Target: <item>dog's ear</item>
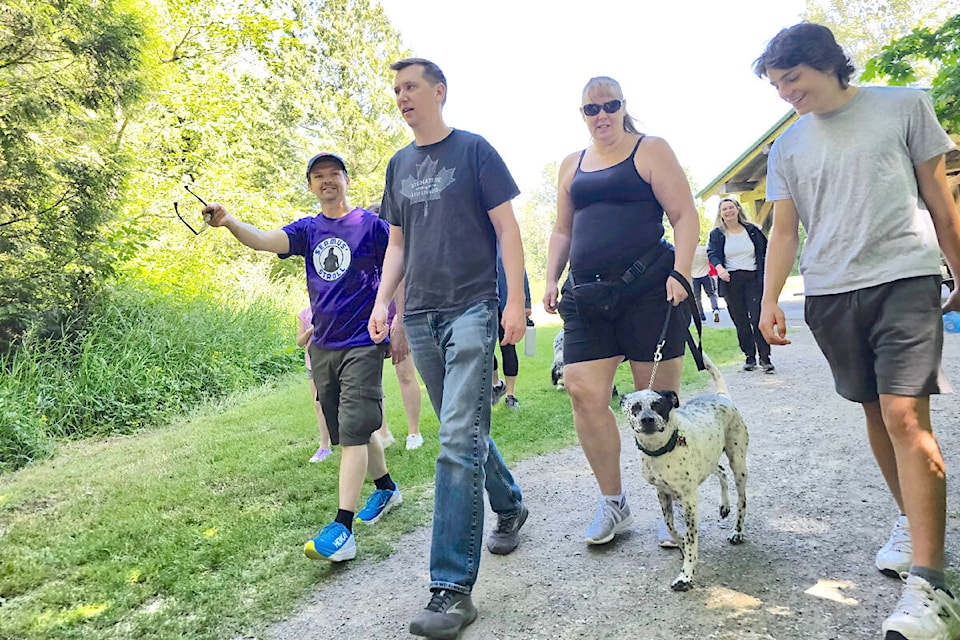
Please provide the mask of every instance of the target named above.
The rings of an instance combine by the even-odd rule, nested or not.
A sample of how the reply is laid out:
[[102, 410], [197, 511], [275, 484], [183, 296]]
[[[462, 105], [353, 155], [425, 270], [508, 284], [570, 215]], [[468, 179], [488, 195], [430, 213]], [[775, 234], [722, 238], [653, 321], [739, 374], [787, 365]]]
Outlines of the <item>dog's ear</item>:
[[626, 398], [626, 396], [620, 396], [619, 405], [621, 411], [625, 410], [624, 409], [625, 402]]
[[663, 391], [658, 391], [659, 394], [670, 401], [675, 409], [680, 406], [679, 399], [678, 395], [674, 391], [670, 390], [665, 390]]

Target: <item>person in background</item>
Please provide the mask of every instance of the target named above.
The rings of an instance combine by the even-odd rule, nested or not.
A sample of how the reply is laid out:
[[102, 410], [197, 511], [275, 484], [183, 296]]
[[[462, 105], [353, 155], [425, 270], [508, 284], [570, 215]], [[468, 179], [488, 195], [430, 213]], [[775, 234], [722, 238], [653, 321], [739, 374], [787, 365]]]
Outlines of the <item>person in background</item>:
[[758, 355], [760, 368], [766, 373], [773, 373], [775, 369], [770, 358], [770, 347], [759, 330], [760, 310], [760, 300], [763, 287], [767, 240], [760, 227], [748, 221], [740, 203], [730, 198], [720, 200], [715, 226], [709, 235], [708, 254], [709, 263], [715, 265], [719, 278], [719, 293], [726, 299], [728, 311], [736, 328], [739, 345], [745, 357], [744, 371], [756, 370]]
[[324, 418], [321, 404], [317, 398], [317, 391], [313, 379], [308, 346], [313, 333], [312, 312], [311, 307], [307, 307], [298, 314], [299, 329], [297, 337], [297, 343], [298, 347], [304, 348], [305, 362], [311, 395], [318, 423], [319, 439], [319, 447], [308, 461], [314, 463], [323, 461], [332, 453], [329, 433]]
[[696, 304], [702, 320], [706, 320], [701, 298], [701, 291], [705, 291], [711, 303], [714, 322], [719, 322], [720, 316], [717, 296], [711, 271], [715, 271], [713, 265], [708, 262], [707, 249], [704, 245], [698, 245], [695, 252], [692, 267], [693, 292]]
[[[424, 442], [419, 425], [422, 401], [420, 385], [416, 372], [413, 357], [393, 362], [398, 381], [402, 403], [407, 421], [406, 450], [415, 450], [421, 447]], [[391, 445], [395, 440], [388, 426], [385, 414], [382, 425], [378, 433], [385, 448]], [[388, 314], [388, 324], [392, 325], [396, 321], [397, 313], [397, 301], [391, 301]], [[370, 205], [367, 209], [379, 215], [381, 206], [380, 201]], [[402, 289], [398, 289], [396, 297], [402, 300], [403, 293]]]
[[[493, 374], [493, 387], [491, 404], [496, 405], [505, 394], [505, 406], [509, 409], [519, 409], [519, 403], [515, 394], [516, 381], [519, 370], [519, 361], [515, 344], [503, 344], [503, 328], [500, 324], [498, 333], [500, 350], [503, 363], [503, 380], [499, 376], [497, 359], [494, 355]], [[497, 263], [498, 273], [497, 282], [499, 305], [498, 317], [501, 318], [508, 295], [507, 284], [501, 257], [498, 248]], [[525, 304], [525, 315], [529, 318], [532, 312], [528, 278], [524, 269], [523, 277]]]
[[768, 156], [767, 197], [775, 206], [759, 328], [773, 345], [789, 344], [784, 313], [777, 302], [798, 250], [800, 221], [808, 232], [799, 267], [804, 279], [806, 322], [830, 366], [838, 394], [861, 405], [873, 454], [899, 510], [888, 540], [876, 554], [876, 568], [903, 580], [902, 595], [892, 614], [881, 624], [885, 640], [955, 640], [960, 637], [960, 601], [948, 590], [944, 569], [947, 469], [931, 424], [930, 395], [951, 391], [941, 369], [943, 330], [940, 313], [960, 310], [960, 295], [956, 289], [941, 303], [940, 250], [955, 276], [960, 274], [960, 219], [946, 179], [945, 154], [956, 147], [937, 120], [933, 105], [924, 91], [912, 88], [850, 85], [854, 67], [827, 27], [805, 22], [778, 32], [753, 66], [800, 115], [776, 140]]

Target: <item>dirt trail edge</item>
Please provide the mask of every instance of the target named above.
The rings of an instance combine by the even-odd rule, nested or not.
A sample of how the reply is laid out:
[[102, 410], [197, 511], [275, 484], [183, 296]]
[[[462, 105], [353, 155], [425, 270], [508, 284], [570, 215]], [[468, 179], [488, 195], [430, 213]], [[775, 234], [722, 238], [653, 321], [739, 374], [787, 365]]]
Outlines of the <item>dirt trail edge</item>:
[[[732, 546], [725, 542], [732, 518], [719, 520], [719, 484], [711, 477], [700, 487], [700, 563], [693, 591], [674, 594], [668, 586], [680, 569], [680, 553], [657, 547], [654, 529], [659, 508], [653, 489], [641, 479], [638, 451], [625, 433], [622, 452], [624, 483], [636, 521], [632, 531], [603, 546], [587, 548], [582, 533], [592, 516], [598, 493], [579, 446], [531, 459], [513, 468], [530, 511], [517, 551], [503, 558], [484, 552], [474, 598], [480, 617], [459, 636], [464, 640], [501, 639], [543, 640], [629, 638], [660, 639], [787, 640], [880, 638], [880, 624], [899, 598], [900, 581], [882, 576], [874, 567], [874, 553], [886, 539], [897, 510], [870, 455], [859, 407], [836, 396], [827, 365], [806, 328], [790, 326], [793, 345], [774, 349], [775, 375], [726, 369], [725, 378], [750, 430], [748, 497], [745, 545]], [[408, 622], [427, 602], [429, 527], [405, 535], [393, 556], [379, 563], [358, 561], [320, 588], [299, 614], [267, 631], [272, 639], [409, 639]], [[934, 428], [953, 476], [948, 491], [947, 552], [949, 571], [958, 572], [957, 546], [960, 541], [956, 476], [960, 471], [960, 404], [954, 394], [932, 398]], [[944, 368], [953, 385], [960, 386], [960, 334], [945, 335]], [[495, 523], [488, 510], [486, 531]]]

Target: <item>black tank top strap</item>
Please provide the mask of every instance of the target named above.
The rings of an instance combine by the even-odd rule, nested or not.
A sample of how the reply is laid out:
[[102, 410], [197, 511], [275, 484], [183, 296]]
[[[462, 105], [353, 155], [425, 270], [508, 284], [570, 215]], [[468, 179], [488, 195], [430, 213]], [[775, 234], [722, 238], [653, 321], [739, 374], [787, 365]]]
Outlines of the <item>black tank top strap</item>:
[[640, 134], [638, 139], [632, 152], [630, 156], [631, 159], [634, 158], [636, 152], [640, 144], [645, 137], [645, 134]]
[[581, 171], [581, 169], [582, 161], [585, 155], [586, 149], [582, 150], [579, 158], [577, 168], [577, 172]]

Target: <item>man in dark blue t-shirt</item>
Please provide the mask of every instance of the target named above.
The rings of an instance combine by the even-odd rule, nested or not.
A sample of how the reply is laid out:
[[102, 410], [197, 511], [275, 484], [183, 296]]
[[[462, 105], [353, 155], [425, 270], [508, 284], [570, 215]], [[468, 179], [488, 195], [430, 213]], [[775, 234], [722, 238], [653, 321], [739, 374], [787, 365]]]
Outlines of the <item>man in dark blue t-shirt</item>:
[[[371, 525], [402, 500], [400, 491], [387, 471], [383, 448], [373, 433], [380, 427], [382, 414], [382, 364], [389, 350], [397, 362], [409, 354], [401, 323], [395, 323], [388, 344], [372, 342], [365, 323], [373, 309], [388, 241], [389, 227], [376, 214], [347, 204], [346, 190], [349, 184], [345, 162], [334, 154], [319, 153], [308, 162], [306, 174], [308, 187], [321, 204], [321, 215], [302, 218], [278, 230], [263, 231], [230, 215], [222, 205], [213, 202], [202, 210], [210, 225], [226, 227], [241, 243], [256, 250], [276, 253], [280, 258], [303, 255], [314, 329], [309, 348], [313, 379], [332, 443], [342, 445], [339, 492], [339, 510], [334, 520], [305, 545], [304, 554], [311, 558], [337, 562], [354, 558], [357, 550], [352, 529], [354, 520]], [[355, 513], [366, 473], [373, 477], [376, 487], [359, 513]]]
[[452, 638], [478, 615], [469, 596], [477, 578], [482, 543], [484, 487], [499, 523], [486, 544], [491, 553], [507, 554], [517, 547], [519, 530], [528, 514], [520, 492], [490, 436], [492, 361], [497, 334], [497, 242], [501, 247], [509, 294], [503, 312], [504, 344], [516, 344], [524, 333], [523, 254], [519, 230], [510, 202], [519, 192], [499, 154], [482, 137], [446, 126], [441, 111], [446, 95], [446, 79], [435, 63], [415, 57], [394, 63], [396, 103], [416, 140], [396, 153], [388, 164], [381, 216], [392, 225], [380, 289], [369, 325], [371, 337], [378, 342], [387, 338], [387, 306], [403, 277], [405, 284], [405, 323], [414, 359], [440, 422], [441, 451], [437, 461], [430, 571], [431, 601], [411, 622], [410, 633], [431, 638]]

